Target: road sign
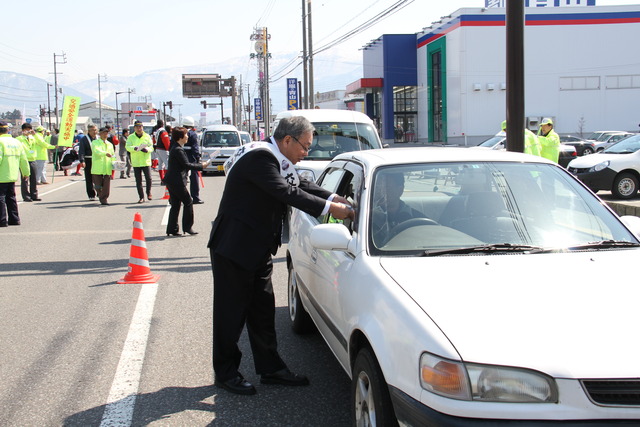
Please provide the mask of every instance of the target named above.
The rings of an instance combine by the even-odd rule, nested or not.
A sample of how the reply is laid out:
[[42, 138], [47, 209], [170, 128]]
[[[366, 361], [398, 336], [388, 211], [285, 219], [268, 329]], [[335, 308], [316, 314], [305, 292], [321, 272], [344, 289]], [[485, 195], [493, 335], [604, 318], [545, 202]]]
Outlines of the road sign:
[[262, 115], [262, 107], [261, 98], [255, 98], [254, 101], [255, 121], [261, 121], [263, 120]]
[[32, 118], [27, 118], [25, 119], [26, 123], [30, 124], [31, 122], [32, 124]]
[[298, 87], [297, 78], [287, 78], [287, 89], [288, 99], [287, 110], [295, 110], [299, 109], [298, 92]]

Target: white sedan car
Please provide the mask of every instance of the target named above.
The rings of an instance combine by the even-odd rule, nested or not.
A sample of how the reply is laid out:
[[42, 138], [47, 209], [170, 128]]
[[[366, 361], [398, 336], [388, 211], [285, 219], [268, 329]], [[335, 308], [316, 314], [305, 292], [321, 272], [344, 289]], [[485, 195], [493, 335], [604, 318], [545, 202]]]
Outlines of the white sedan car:
[[610, 425], [640, 420], [640, 343], [638, 339], [640, 287], [624, 266], [634, 266], [640, 258], [639, 218], [617, 216], [566, 170], [540, 157], [489, 150], [462, 150], [454, 148], [402, 148], [346, 153], [333, 159], [319, 180], [320, 185], [352, 201], [356, 219], [342, 222], [327, 216], [313, 217], [295, 209], [291, 219], [291, 237], [286, 258], [289, 270], [289, 311], [294, 331], [303, 332], [317, 328], [352, 381], [352, 422], [356, 425], [504, 425], [519, 422], [538, 425], [563, 421], [568, 425]]

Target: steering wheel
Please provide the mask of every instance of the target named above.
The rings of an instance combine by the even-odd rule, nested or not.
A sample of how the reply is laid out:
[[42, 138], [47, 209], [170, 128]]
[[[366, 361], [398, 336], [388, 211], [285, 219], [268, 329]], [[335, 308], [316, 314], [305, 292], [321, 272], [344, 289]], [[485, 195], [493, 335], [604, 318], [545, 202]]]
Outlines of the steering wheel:
[[389, 236], [394, 236], [403, 231], [409, 228], [424, 225], [438, 225], [437, 221], [427, 218], [412, 218], [402, 222], [398, 224], [389, 231]]

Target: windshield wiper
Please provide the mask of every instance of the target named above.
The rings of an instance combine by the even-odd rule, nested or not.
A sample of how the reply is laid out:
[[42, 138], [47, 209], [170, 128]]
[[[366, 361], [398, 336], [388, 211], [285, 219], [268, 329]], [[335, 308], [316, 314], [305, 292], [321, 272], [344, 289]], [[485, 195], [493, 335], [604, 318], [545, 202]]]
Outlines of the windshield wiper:
[[640, 247], [640, 243], [626, 241], [606, 240], [602, 240], [604, 241], [591, 242], [584, 244], [577, 245], [573, 246], [567, 248], [567, 250], [573, 250], [596, 249], [604, 249], [626, 247]]
[[538, 246], [503, 243], [498, 244], [491, 244], [467, 247], [438, 250], [427, 250], [420, 254], [421, 257], [428, 256], [434, 256], [454, 254], [488, 253], [505, 252], [540, 253], [546, 251], [543, 247]]

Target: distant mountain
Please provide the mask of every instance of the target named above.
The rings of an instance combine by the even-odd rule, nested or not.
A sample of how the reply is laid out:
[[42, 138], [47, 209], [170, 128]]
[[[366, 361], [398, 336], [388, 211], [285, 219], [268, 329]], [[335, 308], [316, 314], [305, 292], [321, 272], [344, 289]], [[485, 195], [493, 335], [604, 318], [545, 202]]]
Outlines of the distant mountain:
[[[246, 84], [250, 86], [250, 99], [257, 97], [257, 62], [247, 57], [234, 58], [219, 62], [194, 66], [176, 67], [149, 71], [133, 77], [121, 76], [107, 76], [107, 81], [101, 82], [100, 93], [104, 104], [115, 106], [115, 92], [125, 92], [130, 88], [135, 88], [135, 94], [131, 94], [131, 102], [147, 99], [154, 103], [157, 108], [162, 109], [162, 102], [172, 101], [174, 106], [173, 117], [189, 115], [198, 120], [201, 112], [208, 112], [216, 121], [220, 116], [220, 109], [210, 109], [204, 110], [200, 104], [201, 99], [188, 99], [182, 97], [181, 74], [217, 73], [224, 78], [235, 76], [238, 84], [241, 76], [244, 87], [243, 96], [245, 104], [247, 99]], [[47, 81], [32, 76], [0, 71], [0, 112], [11, 111], [15, 108], [21, 110], [26, 105], [28, 115], [35, 114], [39, 103], [46, 107], [47, 95]], [[314, 90], [318, 92], [345, 89], [346, 85], [362, 77], [361, 59], [354, 59], [352, 55], [343, 55], [336, 52], [332, 55], [325, 52], [314, 60]], [[286, 109], [287, 100], [286, 77], [296, 77], [300, 79], [302, 75], [302, 66], [295, 67], [301, 60], [296, 58], [297, 53], [274, 55], [268, 64], [271, 78], [270, 93], [274, 113]], [[89, 102], [98, 100], [97, 78], [65, 86], [63, 90], [64, 94], [81, 97], [81, 103]], [[223, 100], [225, 117], [231, 114], [231, 101], [229, 97]], [[118, 94], [118, 103], [127, 102], [128, 94]], [[50, 88], [51, 104], [53, 105], [53, 88]], [[219, 98], [212, 98], [208, 102], [218, 102]], [[60, 109], [63, 102], [60, 97]]]

